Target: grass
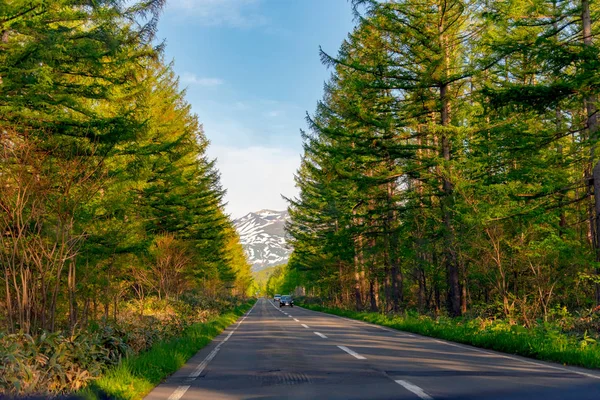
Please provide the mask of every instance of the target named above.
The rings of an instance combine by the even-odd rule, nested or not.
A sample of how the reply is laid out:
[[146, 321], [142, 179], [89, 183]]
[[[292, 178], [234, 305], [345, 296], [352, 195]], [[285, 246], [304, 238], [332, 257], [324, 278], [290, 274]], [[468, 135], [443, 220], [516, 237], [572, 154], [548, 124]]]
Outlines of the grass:
[[389, 316], [377, 313], [367, 312], [360, 312], [331, 308], [310, 304], [301, 304], [305, 308], [372, 323], [399, 330], [494, 350], [552, 362], [589, 368], [600, 368], [600, 345], [586, 334], [582, 337], [568, 334], [563, 332], [554, 325], [541, 323], [533, 328], [527, 328], [517, 325], [512, 325], [503, 320], [467, 319], [441, 317], [435, 319], [428, 316], [408, 314]]
[[156, 344], [147, 351], [125, 359], [116, 367], [107, 371], [103, 375], [77, 394], [81, 398], [93, 400], [98, 399], [141, 399], [168, 376], [182, 367], [186, 362], [190, 358], [248, 310], [252, 305], [254, 300], [238, 307], [231, 311], [214, 318], [205, 323], [200, 323], [192, 325], [179, 336]]

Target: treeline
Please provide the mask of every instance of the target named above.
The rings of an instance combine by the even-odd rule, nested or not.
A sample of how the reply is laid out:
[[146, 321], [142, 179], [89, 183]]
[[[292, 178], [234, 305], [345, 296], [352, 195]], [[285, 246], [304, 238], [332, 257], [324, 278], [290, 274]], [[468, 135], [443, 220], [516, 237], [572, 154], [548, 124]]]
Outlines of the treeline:
[[270, 272], [263, 291], [267, 296], [273, 296], [276, 294], [301, 296], [305, 294], [303, 287], [303, 277], [297, 269], [291, 268], [286, 264], [273, 267]]
[[0, 330], [27, 332], [83, 328], [91, 321], [116, 319], [123, 301], [138, 301], [143, 313], [145, 298], [174, 299], [188, 291], [211, 297], [236, 295], [245, 296], [251, 284], [250, 269], [230, 219], [223, 212], [223, 191], [214, 162], [206, 156], [207, 140], [181, 89], [171, 66], [162, 59], [162, 44], [155, 40], [156, 25], [164, 0], [128, 2], [112, 0], [17, 1], [0, 3]]
[[311, 132], [303, 132], [304, 154], [296, 179], [301, 194], [290, 202], [291, 223], [287, 226], [295, 248], [288, 267], [298, 273], [310, 296], [318, 296], [335, 305], [367, 310], [394, 311], [409, 308], [460, 315], [472, 309], [491, 315], [518, 315], [526, 322], [547, 314], [557, 305], [582, 308], [600, 304], [600, 193], [600, 171], [598, 143], [598, 97], [600, 78], [598, 31], [599, 3], [587, 0], [482, 1], [478, 0], [407, 0], [385, 1], [356, 0], [352, 3], [359, 23], [335, 56], [321, 52], [321, 60], [334, 71], [314, 114], [308, 117]]

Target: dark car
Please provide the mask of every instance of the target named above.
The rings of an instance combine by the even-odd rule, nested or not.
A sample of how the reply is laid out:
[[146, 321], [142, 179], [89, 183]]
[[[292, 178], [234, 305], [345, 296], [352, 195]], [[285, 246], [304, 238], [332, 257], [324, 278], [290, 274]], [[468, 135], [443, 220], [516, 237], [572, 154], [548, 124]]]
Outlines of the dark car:
[[294, 303], [292, 297], [288, 295], [281, 296], [279, 303], [280, 307], [287, 306], [293, 307]]

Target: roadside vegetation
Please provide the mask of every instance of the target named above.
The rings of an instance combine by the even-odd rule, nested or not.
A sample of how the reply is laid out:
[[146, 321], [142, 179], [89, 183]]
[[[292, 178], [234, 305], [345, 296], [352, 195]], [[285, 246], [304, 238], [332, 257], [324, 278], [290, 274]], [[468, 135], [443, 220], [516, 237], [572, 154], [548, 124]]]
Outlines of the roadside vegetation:
[[300, 287], [323, 306], [404, 329], [519, 354], [597, 368], [598, 364], [600, 285], [600, 170], [598, 103], [600, 88], [599, 4], [585, 0], [569, 1], [541, 0], [522, 2], [445, 0], [352, 1], [358, 23], [336, 54], [321, 52], [321, 60], [333, 73], [303, 135], [304, 153], [295, 181], [301, 193], [290, 201], [288, 231], [294, 251], [273, 292], [290, 293]]
[[325, 307], [303, 301], [300, 305], [305, 308], [364, 321], [404, 331], [512, 354], [569, 365], [600, 369], [600, 347], [597, 334], [588, 332], [600, 332], [600, 318], [593, 314], [585, 316], [571, 316], [563, 309], [552, 310], [550, 321], [537, 321], [534, 325], [527, 327], [505, 320], [479, 317], [471, 318], [452, 318], [445, 316], [434, 317], [420, 314], [416, 311], [399, 314], [384, 314], [369, 312], [361, 312]]
[[251, 308], [254, 301], [249, 301], [238, 306], [234, 309], [213, 317], [204, 322], [198, 322], [182, 328], [176, 335], [162, 340], [154, 345], [147, 351], [122, 360], [117, 366], [108, 370], [88, 387], [77, 394], [85, 399], [104, 399], [104, 398], [133, 400], [142, 398], [165, 378], [182, 367], [188, 359], [205, 346], [228, 326], [233, 323], [242, 315]]
[[203, 343], [231, 316], [218, 317], [239, 305], [249, 294], [252, 283], [250, 268], [229, 217], [223, 212], [223, 190], [215, 163], [205, 155], [209, 144], [198, 118], [194, 115], [170, 63], [162, 57], [163, 46], [154, 35], [164, 1], [33, 1], [17, 0], [0, 5], [1, 44], [0, 69], [0, 393], [54, 395], [78, 390], [117, 365], [133, 369], [133, 356], [164, 345], [182, 333]]

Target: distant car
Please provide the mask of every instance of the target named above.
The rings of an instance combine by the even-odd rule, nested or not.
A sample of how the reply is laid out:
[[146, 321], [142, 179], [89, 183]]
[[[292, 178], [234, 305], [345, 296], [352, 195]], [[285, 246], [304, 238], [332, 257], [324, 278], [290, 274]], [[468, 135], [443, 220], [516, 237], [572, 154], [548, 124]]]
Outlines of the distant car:
[[275, 294], [274, 298], [272, 299], [275, 301], [280, 301], [281, 297], [281, 295], [279, 294]]
[[288, 295], [281, 296], [279, 303], [280, 307], [287, 306], [293, 307], [294, 303], [292, 297]]

